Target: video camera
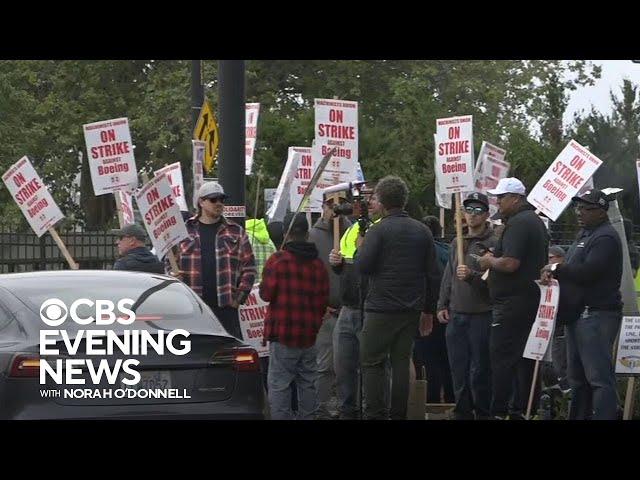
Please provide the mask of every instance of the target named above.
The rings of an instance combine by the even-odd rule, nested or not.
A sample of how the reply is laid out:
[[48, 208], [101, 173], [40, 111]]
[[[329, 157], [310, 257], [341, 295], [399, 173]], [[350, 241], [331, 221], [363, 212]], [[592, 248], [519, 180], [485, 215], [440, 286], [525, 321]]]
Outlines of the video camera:
[[333, 205], [333, 211], [335, 216], [341, 215], [350, 216], [355, 216], [359, 225], [360, 235], [364, 235], [366, 231], [371, 223], [368, 213], [368, 206], [369, 200], [373, 192], [373, 188], [366, 182], [344, 182], [324, 189], [323, 193], [325, 196], [333, 193], [346, 192], [346, 200], [341, 200], [341, 202]]

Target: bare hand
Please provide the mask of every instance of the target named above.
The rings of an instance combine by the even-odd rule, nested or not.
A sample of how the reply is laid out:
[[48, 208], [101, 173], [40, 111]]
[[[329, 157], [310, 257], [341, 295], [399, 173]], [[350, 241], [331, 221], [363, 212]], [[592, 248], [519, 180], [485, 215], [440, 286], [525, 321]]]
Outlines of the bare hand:
[[443, 309], [439, 311], [438, 310], [437, 315], [438, 321], [443, 324], [445, 324], [449, 322], [450, 316], [449, 318], [449, 313], [447, 309]]
[[419, 332], [421, 336], [429, 336], [433, 329], [433, 315], [422, 312], [420, 319], [419, 328]]
[[456, 274], [458, 279], [463, 281], [468, 279], [471, 276], [472, 272], [467, 265], [459, 265], [456, 270]]
[[491, 268], [491, 260], [494, 256], [491, 252], [487, 252], [486, 254], [481, 257], [477, 259], [479, 266], [481, 270], [486, 270]]
[[331, 266], [337, 266], [341, 265], [344, 259], [344, 258], [338, 250], [332, 249], [329, 255], [329, 262]]
[[550, 285], [552, 278], [553, 280], [553, 276], [550, 265], [546, 265], [541, 271], [540, 282], [543, 285]]
[[169, 275], [172, 276], [177, 279], [182, 281], [184, 278], [186, 272], [180, 270], [176, 272], [172, 271], [169, 272]]
[[362, 245], [364, 243], [364, 239], [365, 237], [361, 235], [358, 235], [356, 242], [356, 248], [359, 249]]

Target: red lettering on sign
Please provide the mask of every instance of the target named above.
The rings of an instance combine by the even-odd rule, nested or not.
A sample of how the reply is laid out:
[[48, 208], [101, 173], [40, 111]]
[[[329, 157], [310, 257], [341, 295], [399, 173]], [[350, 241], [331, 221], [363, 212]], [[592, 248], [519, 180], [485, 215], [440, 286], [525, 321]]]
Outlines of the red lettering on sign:
[[157, 188], [154, 188], [148, 192], [146, 196], [147, 200], [148, 203], [151, 204], [160, 198], [159, 195]]
[[331, 122], [344, 123], [343, 120], [343, 112], [339, 110], [330, 109], [329, 114], [329, 119]]
[[22, 173], [17, 173], [13, 178], [14, 182], [17, 187], [19, 187], [26, 183], [26, 179]]
[[115, 142], [116, 139], [115, 130], [111, 129], [110, 130], [102, 131], [100, 133], [101, 141], [105, 143], [108, 142]]

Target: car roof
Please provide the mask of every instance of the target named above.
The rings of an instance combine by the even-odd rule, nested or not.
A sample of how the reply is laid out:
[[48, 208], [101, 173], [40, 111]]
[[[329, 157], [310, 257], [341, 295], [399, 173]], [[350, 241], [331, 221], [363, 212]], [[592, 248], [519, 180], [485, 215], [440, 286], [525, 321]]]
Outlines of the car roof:
[[6, 288], [10, 288], [13, 281], [20, 279], [20, 280], [32, 278], [40, 280], [47, 278], [53, 281], [59, 280], [84, 278], [90, 281], [96, 281], [107, 278], [111, 281], [117, 280], [119, 276], [123, 282], [130, 281], [140, 277], [176, 280], [173, 276], [143, 272], [115, 270], [51, 270], [49, 271], [39, 271], [16, 273], [0, 274], [0, 285]]

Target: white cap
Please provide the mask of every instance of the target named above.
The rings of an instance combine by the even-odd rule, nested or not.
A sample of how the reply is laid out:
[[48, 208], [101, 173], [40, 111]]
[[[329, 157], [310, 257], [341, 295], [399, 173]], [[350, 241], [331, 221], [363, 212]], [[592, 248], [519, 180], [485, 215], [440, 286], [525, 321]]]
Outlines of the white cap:
[[212, 182], [207, 182], [202, 185], [198, 191], [197, 195], [198, 199], [204, 198], [227, 197], [222, 187], [219, 183], [211, 181]]
[[509, 177], [501, 179], [495, 189], [487, 190], [487, 193], [494, 195], [499, 195], [509, 193], [521, 195], [526, 195], [526, 189], [523, 183], [518, 179], [514, 177]]

